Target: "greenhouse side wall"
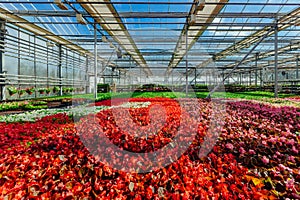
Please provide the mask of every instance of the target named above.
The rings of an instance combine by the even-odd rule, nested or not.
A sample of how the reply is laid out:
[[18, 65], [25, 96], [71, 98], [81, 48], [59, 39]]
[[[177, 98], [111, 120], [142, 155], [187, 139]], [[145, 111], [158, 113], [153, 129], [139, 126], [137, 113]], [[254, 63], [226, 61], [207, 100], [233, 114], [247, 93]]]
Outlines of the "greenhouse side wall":
[[88, 59], [86, 55], [82, 55], [64, 46], [60, 46], [53, 43], [42, 37], [33, 34], [10, 24], [5, 26], [4, 35], [4, 48], [3, 52], [1, 80], [2, 80], [2, 86], [1, 96], [2, 100], [7, 100], [28, 99], [41, 97], [56, 96], [62, 94], [73, 94], [86, 93], [88, 86], [87, 76], [89, 65]]

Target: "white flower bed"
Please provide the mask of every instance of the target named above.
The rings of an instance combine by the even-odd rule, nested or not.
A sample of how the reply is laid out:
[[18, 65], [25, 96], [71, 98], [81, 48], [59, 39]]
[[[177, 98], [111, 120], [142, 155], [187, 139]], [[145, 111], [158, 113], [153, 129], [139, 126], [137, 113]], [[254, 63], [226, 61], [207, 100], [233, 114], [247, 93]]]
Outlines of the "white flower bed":
[[114, 106], [110, 107], [106, 106], [92, 106], [90, 107], [86, 105], [82, 105], [71, 108], [59, 109], [46, 109], [31, 111], [26, 112], [18, 114], [13, 114], [0, 116], [0, 122], [5, 122], [9, 123], [14, 122], [34, 122], [37, 120], [46, 116], [53, 115], [59, 113], [65, 113], [70, 116], [72, 116], [76, 118], [84, 116], [92, 113], [96, 113], [102, 110], [106, 109], [122, 107], [125, 108], [138, 108], [147, 107], [152, 103], [148, 102], [128, 102], [118, 106]]
[[91, 113], [96, 113], [103, 109], [108, 108], [104, 106], [96, 107], [78, 106], [73, 108], [59, 109], [46, 109], [31, 111], [25, 112], [20, 114], [16, 114], [6, 115], [0, 116], [0, 122], [26, 122], [24, 121], [30, 122], [34, 122], [37, 120], [46, 116], [53, 115], [59, 113], [65, 113], [70, 116], [78, 117], [90, 114]]
[[131, 108], [138, 108], [147, 107], [152, 103], [150, 102], [127, 102], [119, 106], [114, 106], [116, 107]]

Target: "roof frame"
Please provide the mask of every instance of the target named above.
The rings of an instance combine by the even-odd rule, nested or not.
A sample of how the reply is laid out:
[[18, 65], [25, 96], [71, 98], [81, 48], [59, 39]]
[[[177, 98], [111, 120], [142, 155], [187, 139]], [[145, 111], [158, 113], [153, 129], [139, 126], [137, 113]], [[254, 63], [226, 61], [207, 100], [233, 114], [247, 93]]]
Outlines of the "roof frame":
[[[81, 5], [94, 19], [96, 23], [99, 23], [104, 30], [128, 53], [139, 66], [143, 67], [143, 71], [148, 75], [153, 75], [145, 60], [136, 45], [134, 41], [131, 37], [125, 26], [121, 20], [117, 12], [109, 0], [77, 0]], [[119, 30], [117, 35], [114, 30], [114, 29]], [[107, 16], [107, 13], [110, 13], [111, 16]], [[106, 13], [105, 16], [101, 13]], [[102, 3], [104, 4], [97, 4]]]
[[[205, 5], [202, 9], [199, 5], [198, 7], [199, 0], [194, 0], [194, 3], [189, 13], [190, 21], [186, 21], [185, 25], [183, 28], [174, 50], [174, 54], [173, 54], [168, 66], [167, 73], [168, 74], [170, 74], [172, 70], [173, 67], [174, 69], [183, 58], [190, 49], [191, 49], [198, 39], [208, 27], [207, 25], [211, 23], [212, 22], [214, 18], [209, 16], [213, 15], [216, 16], [222, 9], [224, 6], [224, 4], [219, 5], [214, 3], [214, 4]], [[184, 39], [183, 38], [187, 31], [188, 35], [188, 44], [186, 44], [186, 40]], [[229, 1], [227, 0], [216, 0], [219, 2], [226, 3]], [[212, 0], [205, 0], [205, 4], [214, 1]], [[208, 17], [196, 17], [203, 14]], [[183, 49], [180, 47], [187, 45], [187, 49]], [[194, 15], [196, 19], [192, 20], [190, 17]]]
[[[212, 58], [208, 59], [201, 63], [197, 65], [197, 68], [201, 68], [206, 66], [208, 65], [216, 59], [216, 60], [220, 60], [225, 57], [231, 55], [238, 53], [242, 50], [247, 48], [251, 45], [257, 43], [255, 42], [259, 41], [262, 36], [266, 34], [271, 27], [269, 26], [270, 27], [265, 27], [262, 29], [237, 42], [229, 47], [220, 52], [215, 55], [214, 59]], [[283, 16], [278, 19], [278, 30], [281, 31], [290, 27], [294, 25], [300, 21], [299, 14], [300, 16], [300, 8], [298, 8]], [[269, 32], [268, 37], [274, 34], [274, 29], [273, 31]], [[292, 21], [296, 19], [297, 21], [290, 23]], [[275, 26], [276, 25], [274, 21], [273, 26]]]
[[[85, 55], [92, 57], [94, 57], [94, 54], [88, 50], [77, 45], [69, 40], [66, 39], [62, 37], [56, 35], [51, 32], [50, 31], [43, 28], [34, 24], [35, 23], [31, 23], [25, 19], [13, 14], [9, 14], [9, 11], [6, 10], [2, 8], [0, 8], [0, 18], [5, 21], [9, 23], [14, 23], [19, 27], [32, 33], [36, 35], [38, 35], [47, 39], [50, 41], [54, 42], [56, 44], [62, 44], [60, 45], [66, 46], [70, 49], [80, 53], [80, 54]], [[97, 56], [97, 59], [101, 61], [106, 61], [106, 59], [99, 56]]]

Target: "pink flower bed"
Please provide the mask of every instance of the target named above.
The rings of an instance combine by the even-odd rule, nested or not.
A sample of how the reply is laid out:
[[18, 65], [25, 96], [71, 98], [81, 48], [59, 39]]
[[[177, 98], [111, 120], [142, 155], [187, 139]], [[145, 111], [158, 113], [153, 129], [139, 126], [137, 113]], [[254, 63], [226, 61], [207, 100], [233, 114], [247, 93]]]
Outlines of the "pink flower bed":
[[[216, 127], [219, 137], [216, 144], [207, 156], [199, 158], [199, 150], [205, 139], [210, 137], [209, 133], [211, 104], [206, 100], [198, 100], [200, 105], [185, 112], [176, 100], [161, 98], [151, 98], [147, 99], [130, 99], [137, 102], [150, 101], [152, 105], [148, 107], [128, 109], [133, 122], [130, 128], [126, 117], [127, 113], [125, 108], [114, 108], [83, 118], [78, 126], [68, 116], [61, 114], [45, 117], [34, 123], [0, 123], [0, 199], [15, 199], [166, 199], [295, 199], [299, 199], [300, 165], [299, 151], [300, 147], [300, 137], [298, 133], [300, 129], [300, 112], [294, 107], [273, 107], [244, 101], [240, 102], [228, 102], [224, 119], [224, 127]], [[96, 156], [98, 151], [107, 153], [112, 162], [122, 165], [136, 166], [134, 160], [126, 160], [105, 146], [100, 135], [105, 135], [114, 145], [123, 150], [140, 153], [155, 152], [167, 145], [179, 134], [182, 141], [190, 140], [189, 126], [192, 125], [192, 119], [197, 119], [197, 133], [185, 152], [181, 155], [176, 155], [176, 150], [168, 156], [172, 162], [162, 168], [146, 173], [130, 173], [115, 169], [101, 161], [101, 155]], [[134, 136], [131, 130], [137, 126], [141, 132], [147, 132], [148, 136], [142, 135]], [[151, 135], [151, 127], [156, 125], [161, 127], [158, 131]], [[97, 103], [97, 105], [110, 105], [109, 100]], [[141, 166], [146, 169], [151, 167], [151, 162]], [[78, 132], [78, 127], [83, 128], [86, 132]], [[118, 103], [124, 103], [125, 99], [119, 99]]]

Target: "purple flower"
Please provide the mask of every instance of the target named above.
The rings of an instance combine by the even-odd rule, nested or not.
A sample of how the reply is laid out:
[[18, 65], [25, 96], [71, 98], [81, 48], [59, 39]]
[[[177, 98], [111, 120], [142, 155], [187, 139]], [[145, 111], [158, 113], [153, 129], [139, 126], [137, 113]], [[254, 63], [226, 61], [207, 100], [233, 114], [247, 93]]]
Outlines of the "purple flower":
[[279, 166], [281, 170], [285, 170], [287, 168], [282, 164], [277, 165]]
[[292, 152], [293, 152], [297, 154], [298, 154], [299, 150], [298, 152], [298, 149], [295, 148], [295, 146], [292, 147]]
[[276, 139], [274, 138], [269, 138], [269, 142], [274, 143], [272, 144], [276, 143]]
[[265, 156], [263, 156], [262, 161], [264, 164], [268, 164], [269, 163], [269, 159]]
[[286, 187], [289, 189], [293, 189], [294, 185], [294, 179], [288, 179], [286, 182]]
[[246, 152], [244, 148], [242, 147], [239, 148], [239, 153], [241, 154], [245, 154]]
[[287, 144], [289, 144], [293, 146], [295, 143], [294, 139], [291, 139], [287, 141]]
[[249, 154], [254, 155], [257, 153], [253, 150], [251, 148], [249, 151]]
[[295, 163], [296, 162], [294, 156], [290, 156], [289, 155], [288, 160]]
[[287, 141], [286, 140], [286, 138], [284, 137], [280, 137], [280, 141], [283, 142]]
[[229, 143], [228, 142], [225, 146], [226, 148], [232, 150], [234, 148], [233, 144]]

